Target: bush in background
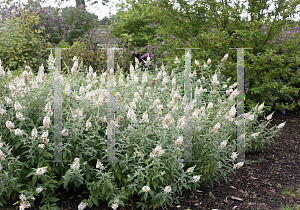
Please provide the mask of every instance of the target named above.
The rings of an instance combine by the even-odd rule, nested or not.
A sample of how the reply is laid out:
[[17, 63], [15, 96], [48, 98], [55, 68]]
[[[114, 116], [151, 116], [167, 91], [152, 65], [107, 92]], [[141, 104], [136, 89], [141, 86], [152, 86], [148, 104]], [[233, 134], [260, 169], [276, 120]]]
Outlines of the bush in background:
[[1, 44], [0, 47], [0, 55], [2, 59], [2, 65], [5, 69], [9, 68], [12, 72], [24, 68], [25, 64], [25, 60], [28, 66], [29, 65], [36, 67], [41, 60], [39, 56], [45, 48], [50, 46], [50, 43], [46, 43], [44, 36], [39, 35], [43, 29], [32, 31], [33, 25], [39, 21], [37, 14], [30, 14], [25, 11], [21, 10], [20, 13], [20, 17], [17, 17], [14, 13], [14, 17], [11, 19], [6, 19], [4, 23], [4, 28], [1, 28], [0, 39]]

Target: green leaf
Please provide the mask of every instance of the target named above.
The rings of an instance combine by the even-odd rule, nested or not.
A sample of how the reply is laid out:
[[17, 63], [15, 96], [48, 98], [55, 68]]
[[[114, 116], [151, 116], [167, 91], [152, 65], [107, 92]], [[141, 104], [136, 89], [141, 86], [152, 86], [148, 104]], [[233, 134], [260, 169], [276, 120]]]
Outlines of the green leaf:
[[144, 200], [147, 201], [148, 192], [147, 194], [147, 191], [144, 195]]
[[141, 190], [137, 193], [140, 194], [144, 191], [142, 190]]
[[27, 178], [34, 174], [36, 172], [31, 172], [25, 177]]
[[152, 197], [154, 197], [154, 194], [153, 190], [150, 190], [149, 193], [151, 196]]
[[23, 143], [20, 141], [14, 145], [15, 149], [16, 149]]
[[97, 198], [93, 198], [92, 200], [95, 205], [99, 207], [99, 200]]
[[49, 180], [54, 184], [58, 184], [59, 182], [53, 179]]
[[94, 206], [93, 205], [92, 201], [88, 201], [88, 206], [90, 207]]
[[113, 187], [113, 186], [110, 180], [107, 182], [108, 187], [112, 190], [114, 190]]
[[46, 157], [48, 157], [53, 158], [52, 154], [48, 152], [46, 153]]
[[48, 187], [52, 188], [56, 188], [56, 186], [52, 184], [49, 184]]
[[164, 203], [166, 201], [167, 195], [165, 194], [163, 194], [162, 198], [162, 202], [160, 203]]
[[33, 176], [32, 179], [32, 185], [34, 186], [37, 180], [37, 176]]
[[52, 196], [52, 197], [49, 198], [49, 201], [52, 202], [56, 202], [60, 200], [60, 199], [57, 198]]

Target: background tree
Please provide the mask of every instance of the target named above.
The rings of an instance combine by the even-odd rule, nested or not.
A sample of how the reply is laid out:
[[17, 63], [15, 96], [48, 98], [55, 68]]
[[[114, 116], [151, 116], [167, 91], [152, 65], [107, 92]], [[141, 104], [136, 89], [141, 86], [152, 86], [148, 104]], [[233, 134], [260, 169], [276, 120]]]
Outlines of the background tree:
[[111, 23], [111, 19], [106, 16], [100, 20], [99, 23], [101, 25], [105, 25], [107, 21], [108, 25], [112, 24]]
[[[75, 0], [76, 4], [76, 8], [81, 8], [85, 9], [86, 8], [86, 4], [85, 0]], [[67, 2], [71, 0], [55, 0], [55, 3], [58, 3], [59, 7], [63, 2]], [[105, 6], [107, 6], [109, 1], [110, 0], [102, 0], [102, 4]], [[94, 0], [96, 1], [91, 2], [91, 5], [97, 4], [99, 3], [98, 0]], [[89, 2], [92, 0], [87, 0], [87, 2]]]
[[94, 21], [98, 22], [98, 20], [98, 16], [89, 12], [86, 11], [79, 8], [75, 8], [65, 7], [67, 8], [63, 8], [61, 14], [64, 20], [64, 24], [69, 25], [75, 25], [75, 28], [70, 28], [70, 35], [66, 36], [64, 40], [70, 43], [70, 45], [73, 45], [74, 39], [78, 40], [78, 37], [83, 37], [86, 33], [98, 26], [98, 23], [95, 27]]
[[[98, 26], [98, 18], [96, 15], [92, 14], [81, 8], [62, 8], [62, 11], [60, 8], [46, 7], [41, 7], [37, 1], [29, 1], [28, 4], [22, 4], [25, 11], [32, 12], [37, 11], [37, 15], [39, 16], [39, 22], [34, 25], [32, 29], [38, 31], [42, 28], [47, 30], [41, 32], [42, 35], [48, 38], [48, 42], [57, 45], [63, 41], [68, 42], [65, 44], [73, 45], [74, 39], [78, 40], [78, 37], [82, 38], [81, 41], [84, 41], [85, 36], [93, 29]], [[38, 54], [40, 60], [39, 65], [43, 63], [46, 69], [47, 60], [49, 56], [49, 50], [44, 49], [44, 51]], [[88, 54], [89, 49], [86, 53]], [[45, 54], [46, 56], [42, 56]], [[17, 8], [20, 9], [21, 7]]]
[[[34, 29], [38, 29], [39, 27], [44, 25], [45, 30], [44, 30], [42, 34], [45, 36], [47, 34], [49, 35], [49, 39], [48, 41], [53, 44], [58, 44], [63, 38], [63, 34], [61, 30], [59, 30], [60, 26], [63, 21], [58, 21], [59, 8], [52, 7], [50, 6], [46, 6], [48, 7], [44, 7], [43, 10], [48, 11], [50, 12], [41, 12], [39, 15], [40, 19], [38, 24], [34, 26]], [[52, 21], [55, 20], [55, 22]]]
[[39, 19], [38, 15], [24, 10], [20, 10], [20, 16], [13, 14], [13, 19], [6, 19], [4, 23], [7, 26], [11, 26], [3, 29], [0, 34], [0, 57], [3, 63], [4, 69], [8, 68], [12, 71], [19, 70], [25, 66], [24, 61], [26, 61], [26, 65], [30, 66], [33, 70], [34, 73], [37, 68], [37, 64], [41, 58], [38, 54], [42, 55], [42, 50], [49, 46], [46, 42], [45, 37], [40, 35], [44, 28], [37, 30], [32, 30], [34, 24], [38, 23]]

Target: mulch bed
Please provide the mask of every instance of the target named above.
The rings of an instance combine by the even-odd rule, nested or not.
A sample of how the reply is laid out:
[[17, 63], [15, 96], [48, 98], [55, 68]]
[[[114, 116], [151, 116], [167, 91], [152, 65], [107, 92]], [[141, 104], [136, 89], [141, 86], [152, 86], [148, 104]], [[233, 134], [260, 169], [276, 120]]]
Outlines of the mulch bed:
[[[232, 209], [239, 210], [252, 209], [271, 210], [279, 209], [283, 205], [288, 205], [300, 204], [300, 197], [297, 197], [296, 191], [300, 186], [299, 182], [300, 178], [300, 115], [291, 114], [287, 112], [284, 116], [281, 112], [274, 112], [271, 123], [267, 127], [268, 129], [283, 122], [287, 121], [285, 126], [282, 131], [271, 145], [266, 147], [263, 153], [253, 154], [246, 154], [246, 161], [250, 161], [252, 164], [245, 165], [241, 168], [236, 170], [236, 174], [227, 174], [228, 183], [224, 180], [220, 180], [220, 186], [217, 182], [213, 187], [201, 187], [194, 192], [183, 190], [182, 195], [178, 195], [178, 199], [179, 203], [173, 203], [171, 207], [160, 208], [156, 208], [157, 210], [190, 209], [210, 209], [227, 210]], [[73, 210], [78, 209], [78, 205], [84, 198], [88, 198], [88, 193], [82, 189], [77, 192], [68, 192], [63, 190], [59, 194], [60, 200], [57, 205], [63, 210]], [[101, 210], [112, 209], [107, 207], [107, 203], [100, 202], [100, 206], [91, 208], [87, 207], [86, 209], [97, 209]], [[137, 209], [134, 205], [130, 206], [126, 205], [126, 208], [121, 207], [117, 208], [121, 210]], [[4, 210], [17, 209], [11, 203], [3, 208]], [[293, 194], [289, 195], [282, 194], [286, 188], [290, 189]], [[35, 205], [38, 206], [38, 198]], [[261, 116], [258, 120], [264, 119]], [[38, 209], [38, 207], [29, 209]]]

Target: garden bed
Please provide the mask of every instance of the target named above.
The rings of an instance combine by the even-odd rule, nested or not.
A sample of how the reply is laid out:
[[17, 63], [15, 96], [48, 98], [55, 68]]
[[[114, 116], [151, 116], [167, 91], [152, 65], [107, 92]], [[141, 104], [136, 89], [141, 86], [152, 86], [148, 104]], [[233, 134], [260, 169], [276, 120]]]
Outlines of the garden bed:
[[[213, 188], [208, 186], [199, 188], [194, 192], [183, 190], [183, 194], [178, 196], [179, 203], [175, 202], [171, 207], [163, 208], [157, 208], [157, 210], [168, 209], [168, 210], [179, 209], [217, 209], [221, 210], [238, 209], [279, 209], [283, 205], [300, 203], [300, 194], [298, 190], [300, 187], [299, 181], [300, 177], [300, 156], [299, 152], [300, 144], [300, 116], [289, 113], [284, 114], [275, 112], [270, 123], [267, 127], [269, 129], [274, 126], [286, 121], [286, 125], [279, 136], [275, 140], [276, 142], [265, 148], [264, 153], [250, 154], [246, 154], [246, 161], [251, 162], [236, 170], [236, 174], [231, 174], [227, 175], [228, 183], [224, 180], [220, 180], [220, 186], [217, 182]], [[77, 209], [82, 199], [88, 198], [87, 190], [82, 189], [76, 192], [70, 192], [63, 190], [57, 192], [60, 199], [58, 205], [62, 210]], [[86, 207], [86, 209], [98, 209], [104, 210], [109, 209], [106, 202], [100, 202], [99, 207], [93, 206], [93, 208]], [[117, 208], [122, 210], [137, 209], [134, 205], [126, 205], [126, 208], [121, 207]], [[10, 203], [2, 209], [7, 210], [17, 209]], [[234, 200], [230, 197], [233, 196], [243, 199], [243, 201]], [[29, 208], [32, 210], [38, 209], [38, 204], [39, 200], [37, 198], [35, 208]], [[258, 121], [264, 118], [259, 117]]]

